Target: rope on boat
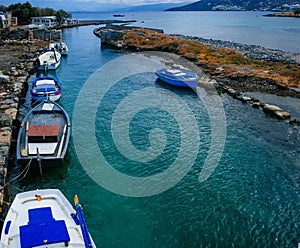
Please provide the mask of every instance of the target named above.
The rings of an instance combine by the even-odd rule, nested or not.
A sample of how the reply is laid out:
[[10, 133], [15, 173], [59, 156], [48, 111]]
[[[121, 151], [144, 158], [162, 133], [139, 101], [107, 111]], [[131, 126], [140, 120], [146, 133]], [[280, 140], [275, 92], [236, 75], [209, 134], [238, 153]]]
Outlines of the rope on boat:
[[30, 168], [32, 160], [32, 156], [30, 159], [30, 160], [23, 170], [22, 170], [20, 174], [8, 181], [10, 182], [6, 183], [8, 184], [16, 180], [23, 175], [24, 173], [23, 178], [25, 178]]

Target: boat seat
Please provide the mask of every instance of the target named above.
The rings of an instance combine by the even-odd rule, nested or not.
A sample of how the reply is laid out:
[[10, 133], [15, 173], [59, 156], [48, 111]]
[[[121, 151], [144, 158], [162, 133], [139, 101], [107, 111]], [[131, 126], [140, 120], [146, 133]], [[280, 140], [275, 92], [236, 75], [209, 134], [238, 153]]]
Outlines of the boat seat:
[[28, 224], [19, 227], [20, 233], [20, 238], [21, 248], [29, 248], [37, 246], [46, 245], [57, 243], [64, 243], [66, 247], [70, 239], [65, 222], [64, 220], [55, 220], [52, 215], [51, 207], [43, 207], [45, 208], [29, 209], [28, 214], [29, 220]]
[[45, 221], [53, 221], [55, 220], [52, 215], [51, 207], [43, 207], [45, 208], [29, 209], [28, 212], [29, 222], [32, 223], [39, 223]]

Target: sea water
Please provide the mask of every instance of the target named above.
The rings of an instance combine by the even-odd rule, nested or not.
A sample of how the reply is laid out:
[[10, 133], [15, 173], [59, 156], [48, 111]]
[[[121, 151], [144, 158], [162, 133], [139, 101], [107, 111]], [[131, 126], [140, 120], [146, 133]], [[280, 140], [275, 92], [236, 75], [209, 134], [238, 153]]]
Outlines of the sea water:
[[[57, 71], [50, 73], [59, 77], [63, 83], [63, 91], [60, 103], [70, 115], [72, 130], [72, 135], [63, 168], [45, 169], [42, 181], [38, 171], [33, 170], [17, 184], [15, 182], [10, 184], [11, 189], [28, 190], [39, 188], [59, 188], [71, 202], [76, 193], [83, 206], [83, 210], [90, 233], [98, 247], [296, 247], [300, 241], [300, 191], [300, 135], [298, 127], [266, 116], [262, 111], [223, 95], [219, 96], [218, 102], [222, 108], [221, 112], [213, 112], [194, 91], [175, 88], [158, 81], [154, 73], [151, 59], [144, 72], [138, 72], [120, 79], [110, 88], [106, 83], [124, 68], [141, 70], [143, 63], [133, 62], [131, 55], [106, 47], [101, 47], [99, 39], [92, 32], [96, 25], [63, 30], [63, 39], [69, 46], [69, 55], [62, 59], [61, 65]], [[179, 158], [184, 135], [199, 142], [185, 144], [185, 153], [181, 160], [182, 169], [189, 166], [183, 177], [171, 187], [156, 193], [147, 191], [146, 182], [133, 187], [130, 181], [123, 180], [123, 175], [117, 181], [113, 174], [103, 173], [105, 160], [117, 172], [135, 179], [150, 177], [163, 173]], [[199, 177], [215, 142], [215, 137], [223, 137], [217, 141], [222, 149], [211, 155], [220, 159], [208, 178], [201, 182]], [[139, 151], [144, 152], [155, 144], [160, 150], [160, 142], [166, 145], [154, 159], [145, 161], [130, 154], [133, 146]], [[82, 106], [86, 112], [95, 111], [93, 118], [83, 119], [87, 114], [76, 109], [78, 99], [83, 95], [83, 89], [91, 91]], [[114, 136], [113, 130], [128, 127], [129, 142], [124, 145], [123, 140]], [[126, 111], [119, 118], [135, 112], [130, 120], [116, 121], [116, 111], [120, 105], [126, 107]], [[168, 183], [181, 172], [179, 167], [172, 177], [168, 174], [153, 186], [158, 188]], [[219, 132], [214, 132], [213, 120], [220, 115], [224, 117], [219, 125], [224, 128]], [[171, 111], [185, 109], [182, 116], [192, 117], [191, 121], [184, 123], [185, 118]], [[184, 160], [192, 155], [195, 156], [192, 164], [185, 164]], [[125, 104], [128, 97], [136, 97], [133, 105]], [[161, 109], [159, 103], [165, 103], [165, 99], [171, 99]], [[94, 131], [89, 135], [84, 135], [90, 128]], [[142, 106], [149, 103], [154, 103], [147, 108]], [[103, 157], [95, 156], [100, 150]], [[16, 166], [13, 173], [17, 174], [19, 170]], [[82, 155], [82, 148], [89, 151]], [[92, 145], [95, 139], [98, 146]], [[165, 109], [169, 106], [175, 108]]]

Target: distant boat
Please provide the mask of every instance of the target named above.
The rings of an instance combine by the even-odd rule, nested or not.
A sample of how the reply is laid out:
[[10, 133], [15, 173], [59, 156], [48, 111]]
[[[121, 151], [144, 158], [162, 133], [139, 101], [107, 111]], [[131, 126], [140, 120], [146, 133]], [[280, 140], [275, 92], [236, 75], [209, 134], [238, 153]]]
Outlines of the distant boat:
[[122, 14], [113, 14], [114, 17], [124, 17], [126, 15]]
[[176, 68], [166, 69], [168, 68], [160, 68], [162, 69], [158, 69], [155, 73], [158, 77], [161, 80], [167, 83], [175, 86], [184, 87], [197, 88], [198, 84], [198, 76], [194, 73], [190, 71]]
[[68, 51], [69, 51], [67, 44], [64, 42], [53, 42], [55, 43], [51, 43], [50, 42], [49, 47], [50, 50], [54, 49], [60, 53], [62, 55], [68, 55]]
[[75, 210], [59, 189], [44, 189], [29, 191], [17, 194], [9, 210], [4, 222], [1, 236], [0, 247], [22, 248], [41, 247], [96, 247], [88, 231], [83, 215], [81, 207], [75, 195]]
[[36, 78], [30, 86], [30, 91], [32, 98], [32, 100], [41, 102], [47, 100], [56, 101], [60, 99], [62, 91], [62, 86], [61, 82], [51, 77], [46, 77], [40, 78]]
[[18, 135], [16, 152], [17, 154], [17, 162], [22, 165], [26, 165], [31, 162], [38, 163], [41, 171], [41, 166], [60, 166], [66, 153], [69, 141], [70, 133], [70, 121], [67, 113], [61, 106], [54, 102], [50, 101], [44, 101], [29, 111], [22, 122]]
[[41, 54], [36, 60], [36, 68], [39, 70], [47, 71], [48, 70], [53, 70], [57, 69], [60, 64], [61, 56], [62, 55], [58, 52], [54, 50], [50, 50], [52, 51], [47, 51]]

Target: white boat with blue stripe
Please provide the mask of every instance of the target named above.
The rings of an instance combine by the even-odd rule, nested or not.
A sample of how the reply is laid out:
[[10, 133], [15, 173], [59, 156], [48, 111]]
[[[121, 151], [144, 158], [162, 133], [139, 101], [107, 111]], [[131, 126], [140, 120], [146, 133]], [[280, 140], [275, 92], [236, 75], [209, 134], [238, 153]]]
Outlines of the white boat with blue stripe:
[[25, 192], [17, 194], [9, 210], [5, 220], [1, 236], [0, 247], [24, 248], [39, 247], [87, 247], [96, 247], [88, 231], [77, 196], [75, 200], [76, 211], [59, 189], [44, 189]]
[[32, 98], [33, 101], [42, 102], [46, 100], [54, 101], [58, 101], [60, 99], [62, 91], [62, 83], [58, 80], [52, 77], [45, 77], [41, 78], [36, 78], [32, 83], [30, 86], [30, 91]]
[[172, 69], [164, 68], [160, 68], [155, 72], [159, 79], [171, 85], [176, 86], [182, 87], [197, 88], [199, 79], [197, 75], [197, 74], [187, 70], [176, 68], [170, 68]]

